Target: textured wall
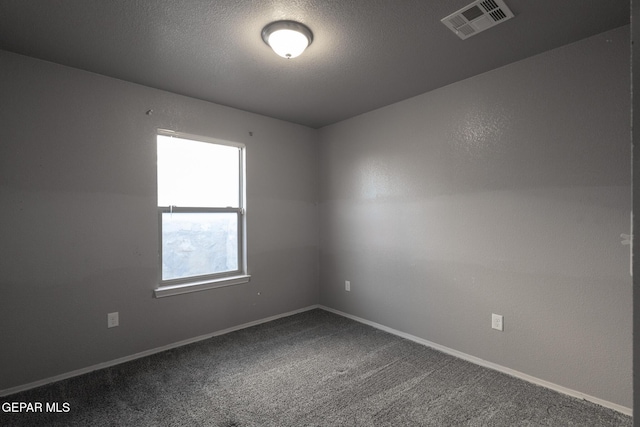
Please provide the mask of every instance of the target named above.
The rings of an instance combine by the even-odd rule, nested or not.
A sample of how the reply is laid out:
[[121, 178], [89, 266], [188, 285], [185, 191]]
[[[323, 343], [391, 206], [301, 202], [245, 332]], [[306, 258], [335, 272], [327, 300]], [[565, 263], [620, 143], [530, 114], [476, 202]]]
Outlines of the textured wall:
[[[0, 91], [2, 95], [0, 159], [0, 297], [0, 389], [9, 388], [266, 317], [318, 303], [317, 234], [317, 133], [308, 128], [0, 51]], [[156, 151], [155, 132], [158, 127], [245, 143], [247, 147], [247, 202], [249, 283], [241, 285], [159, 299], [152, 298], [157, 282], [158, 230], [156, 204]], [[106, 313], [120, 312], [120, 328], [106, 329]]]
[[[629, 98], [629, 28], [624, 27], [510, 65], [322, 129], [320, 155], [321, 303], [530, 375], [617, 404], [631, 407], [632, 312], [628, 246], [620, 245], [620, 234], [629, 232], [630, 193]], [[504, 333], [490, 329], [491, 312], [504, 315]], [[344, 291], [344, 280], [351, 280], [351, 292]]]

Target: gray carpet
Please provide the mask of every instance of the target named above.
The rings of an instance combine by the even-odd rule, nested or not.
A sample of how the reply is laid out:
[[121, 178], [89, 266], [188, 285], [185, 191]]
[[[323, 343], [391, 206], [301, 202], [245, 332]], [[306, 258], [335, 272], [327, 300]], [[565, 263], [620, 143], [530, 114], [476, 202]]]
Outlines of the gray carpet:
[[455, 358], [351, 320], [320, 310], [314, 310], [193, 344], [0, 399], [4, 402], [69, 402], [69, 413], [0, 413], [0, 426], [207, 426], [230, 427], [263, 426], [562, 426], [632, 426], [631, 418], [591, 403], [573, 398]]

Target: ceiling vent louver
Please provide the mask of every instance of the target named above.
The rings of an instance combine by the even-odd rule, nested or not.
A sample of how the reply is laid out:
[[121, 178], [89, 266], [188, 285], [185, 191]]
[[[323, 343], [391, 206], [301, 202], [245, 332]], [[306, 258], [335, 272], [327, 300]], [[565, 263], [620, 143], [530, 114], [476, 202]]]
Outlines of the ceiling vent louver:
[[514, 16], [510, 9], [506, 5], [503, 0], [477, 0], [469, 5], [442, 19], [441, 22], [449, 28], [463, 40], [509, 19]]

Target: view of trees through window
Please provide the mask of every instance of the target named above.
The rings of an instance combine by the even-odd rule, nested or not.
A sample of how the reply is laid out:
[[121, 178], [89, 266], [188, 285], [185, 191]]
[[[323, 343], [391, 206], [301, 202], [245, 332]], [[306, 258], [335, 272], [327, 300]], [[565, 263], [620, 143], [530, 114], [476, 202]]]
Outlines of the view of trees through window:
[[166, 280], [194, 276], [199, 276], [238, 270], [238, 248], [237, 215], [228, 213], [162, 213], [162, 279]]

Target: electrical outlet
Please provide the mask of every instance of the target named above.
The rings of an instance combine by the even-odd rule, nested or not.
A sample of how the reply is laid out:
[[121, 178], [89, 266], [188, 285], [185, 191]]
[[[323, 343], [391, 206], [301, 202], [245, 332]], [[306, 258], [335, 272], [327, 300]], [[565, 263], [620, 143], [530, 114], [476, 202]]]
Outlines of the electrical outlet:
[[107, 327], [110, 328], [119, 326], [119, 312], [114, 312], [112, 313], [108, 313], [107, 318]]
[[350, 292], [350, 281], [345, 281], [345, 291]]
[[492, 312], [492, 328], [496, 330], [503, 331], [503, 317], [502, 315], [494, 314]]

